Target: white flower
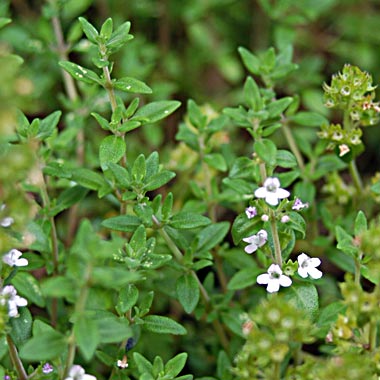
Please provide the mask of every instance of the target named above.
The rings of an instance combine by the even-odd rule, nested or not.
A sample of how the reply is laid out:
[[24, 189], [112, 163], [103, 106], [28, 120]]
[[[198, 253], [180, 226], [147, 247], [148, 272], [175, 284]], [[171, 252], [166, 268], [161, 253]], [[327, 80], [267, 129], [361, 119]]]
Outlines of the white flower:
[[287, 215], [285, 215], [281, 217], [281, 223], [288, 223], [290, 221], [290, 217]]
[[15, 266], [27, 266], [28, 264], [28, 260], [24, 258], [20, 258], [22, 255], [22, 253], [16, 249], [13, 249], [3, 256], [3, 262], [12, 267]]
[[96, 377], [91, 375], [86, 374], [84, 369], [79, 365], [73, 365], [70, 370], [68, 375], [70, 375], [64, 380], [96, 380]]
[[245, 247], [245, 252], [249, 254], [250, 254], [256, 251], [257, 249], [265, 244], [267, 240], [267, 232], [264, 230], [260, 230], [257, 234], [243, 239], [243, 241], [249, 243], [249, 245]]
[[128, 364], [127, 357], [128, 356], [124, 355], [122, 360], [118, 360], [117, 362], [117, 366], [122, 369], [124, 369], [128, 367]]
[[282, 274], [282, 271], [279, 265], [273, 263], [268, 269], [267, 273], [259, 275], [257, 278], [257, 284], [266, 284], [267, 288], [266, 290], [270, 293], [277, 292], [281, 286], [288, 287], [292, 284], [292, 280], [287, 276]]
[[339, 144], [339, 157], [341, 157], [350, 152], [350, 151], [349, 147], [345, 144], [341, 144], [340, 146]]
[[246, 208], [245, 212], [248, 219], [252, 219], [253, 217], [257, 215], [257, 211], [255, 207], [251, 206], [247, 207], [249, 208]]
[[264, 198], [267, 203], [275, 207], [278, 203], [278, 200], [286, 198], [291, 194], [287, 190], [280, 188], [280, 181], [275, 177], [268, 177], [265, 181], [263, 187], [258, 188], [254, 193], [257, 198]]
[[[0, 226], [4, 227], [8, 227], [12, 225], [14, 221], [15, 220], [11, 217], [6, 217], [2, 219], [0, 219]], [[1, 204], [0, 208], [0, 212], [4, 210], [6, 207], [6, 205], [5, 204]]]
[[309, 206], [309, 204], [308, 203], [304, 203], [298, 198], [296, 198], [292, 207], [293, 210], [299, 211], [304, 208], [308, 208]]
[[310, 277], [314, 279], [318, 279], [322, 277], [322, 272], [315, 268], [321, 264], [321, 260], [318, 258], [311, 258], [304, 253], [303, 253], [298, 256], [297, 261], [298, 259], [298, 273], [301, 277], [305, 278], [309, 275]]
[[15, 288], [11, 285], [6, 285], [2, 290], [0, 294], [0, 303], [3, 305], [8, 304], [8, 315], [11, 317], [17, 317], [18, 315], [18, 311], [17, 307], [27, 306], [27, 300], [17, 295], [17, 292]]

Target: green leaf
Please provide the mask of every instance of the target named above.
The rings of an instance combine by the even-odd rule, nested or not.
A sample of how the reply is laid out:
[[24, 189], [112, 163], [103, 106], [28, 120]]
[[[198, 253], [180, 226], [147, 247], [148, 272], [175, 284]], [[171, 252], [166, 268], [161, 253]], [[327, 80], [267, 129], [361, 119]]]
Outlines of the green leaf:
[[185, 366], [188, 355], [184, 352], [177, 355], [168, 361], [165, 365], [164, 370], [165, 376], [172, 378], [176, 377], [182, 370]]
[[79, 20], [81, 24], [83, 31], [89, 41], [95, 44], [97, 44], [97, 41], [99, 34], [95, 27], [84, 18], [83, 17], [79, 17]]
[[141, 225], [142, 223], [141, 219], [135, 216], [131, 215], [119, 215], [121, 216], [112, 217], [105, 220], [101, 223], [102, 226], [110, 229], [125, 232], [131, 232], [135, 231], [137, 227]]
[[132, 177], [137, 183], [141, 183], [144, 179], [146, 175], [146, 162], [144, 154], [140, 154], [136, 159], [133, 164], [132, 169]]
[[76, 203], [80, 201], [87, 195], [88, 191], [85, 187], [79, 186], [74, 186], [68, 188], [61, 192], [56, 201], [56, 205], [49, 211], [49, 215], [54, 216], [63, 211], [69, 208]]
[[144, 318], [144, 323], [143, 325], [146, 330], [157, 333], [164, 334], [185, 335], [187, 332], [185, 328], [177, 322], [169, 318], [164, 316], [153, 315], [149, 315]]
[[271, 140], [267, 139], [262, 139], [254, 142], [254, 150], [257, 154], [263, 161], [269, 165], [274, 166], [276, 165], [276, 158], [277, 150], [276, 146]]
[[124, 189], [128, 189], [130, 186], [131, 182], [131, 178], [129, 173], [127, 169], [126, 169], [120, 165], [111, 162], [111, 163], [108, 164], [108, 167], [112, 173], [117, 183]]
[[329, 121], [323, 116], [315, 112], [299, 112], [295, 115], [290, 117], [289, 120], [290, 120], [300, 125], [310, 127], [319, 127], [324, 124], [329, 124]]
[[100, 342], [100, 336], [97, 323], [86, 315], [82, 314], [77, 317], [75, 321], [73, 329], [77, 344], [81, 353], [86, 361], [89, 361], [94, 355], [97, 346]]
[[358, 253], [358, 247], [353, 244], [353, 237], [349, 234], [340, 226], [336, 226], [335, 231], [338, 244], [337, 243], [337, 248], [343, 251], [343, 252], [355, 257]]
[[134, 78], [130, 77], [124, 77], [119, 79], [114, 82], [114, 88], [122, 91], [125, 92], [131, 93], [150, 94], [152, 93], [152, 89], [147, 85], [143, 82]]
[[103, 83], [99, 76], [93, 71], [87, 68], [85, 68], [72, 62], [66, 61], [60, 61], [59, 64], [62, 68], [66, 71], [75, 79], [83, 82], [88, 84], [92, 84], [96, 83], [100, 85], [103, 85]]
[[207, 123], [207, 115], [204, 115], [201, 110], [199, 106], [191, 99], [189, 99], [187, 105], [187, 109], [189, 118], [192, 125], [196, 128], [200, 130], [202, 130], [206, 127]]
[[245, 66], [251, 73], [256, 74], [260, 74], [260, 60], [253, 54], [248, 50], [243, 47], [239, 47], [238, 50], [239, 53]]
[[10, 23], [11, 23], [12, 20], [10, 18], [0, 17], [0, 29], [4, 27]]
[[137, 119], [137, 120], [141, 121], [145, 124], [152, 123], [156, 122], [168, 116], [176, 110], [181, 104], [179, 101], [159, 101], [155, 102], [149, 103], [138, 109], [134, 115], [131, 120]]
[[300, 233], [302, 239], [305, 238], [306, 228], [306, 223], [304, 219], [299, 213], [295, 212], [289, 212], [288, 216], [289, 216], [290, 219], [286, 226]]
[[177, 298], [187, 313], [191, 314], [197, 305], [199, 300], [200, 294], [199, 286], [197, 281], [191, 273], [188, 273], [178, 278], [176, 282], [176, 288]]
[[102, 170], [104, 171], [108, 169], [108, 163], [115, 163], [119, 162], [124, 155], [126, 151], [126, 144], [123, 137], [113, 135], [112, 136], [108, 136], [103, 139], [100, 145], [99, 150], [99, 159]]
[[290, 152], [286, 150], [277, 150], [276, 155], [276, 162], [278, 166], [285, 168], [290, 168], [297, 167], [298, 164], [296, 159], [294, 155]]
[[131, 282], [134, 282], [140, 279], [140, 274], [136, 272], [128, 271], [127, 269], [112, 267], [97, 267], [92, 270], [91, 279], [93, 284], [100, 285], [105, 288], [113, 289], [117, 290]]
[[27, 307], [18, 308], [19, 313], [19, 317], [15, 318], [10, 318], [9, 322], [11, 327], [10, 335], [14, 343], [19, 347], [23, 345], [31, 336], [33, 319], [31, 314]]
[[45, 307], [45, 300], [43, 296], [40, 288], [39, 283], [36, 278], [27, 272], [22, 271], [18, 271], [14, 278], [12, 279], [12, 283], [20, 294], [28, 298], [28, 300], [40, 307]]
[[117, 51], [122, 47], [123, 47], [126, 42], [132, 39], [133, 39], [133, 35], [129, 34], [130, 26], [131, 28], [131, 24], [129, 21], [125, 22], [121, 25], [114, 31], [109, 39], [106, 43], [107, 50], [109, 54], [113, 53]]
[[368, 230], [367, 220], [365, 215], [363, 211], [360, 210], [357, 215], [355, 222], [354, 232], [355, 236], [359, 236]]
[[206, 154], [204, 157], [204, 161], [211, 167], [215, 169], [223, 172], [227, 170], [227, 164], [222, 154], [218, 153], [212, 153], [210, 154]]
[[137, 352], [134, 352], [133, 354], [133, 358], [140, 374], [145, 373], [151, 373], [153, 368], [152, 364], [147, 360], [144, 356]]
[[244, 85], [244, 95], [246, 104], [255, 112], [260, 111], [263, 107], [263, 100], [261, 96], [259, 88], [256, 83], [252, 77], [248, 77]]
[[50, 330], [45, 331], [41, 334], [35, 334], [33, 330], [33, 334], [34, 336], [23, 345], [20, 350], [20, 357], [25, 360], [30, 361], [41, 361], [52, 360], [57, 358], [61, 356], [65, 351], [67, 344], [67, 340], [65, 336], [58, 332], [53, 329]]
[[104, 184], [104, 180], [102, 176], [98, 173], [88, 169], [84, 168], [78, 168], [80, 169], [75, 169], [72, 174], [72, 180], [81, 185], [89, 189], [94, 190], [99, 190]]
[[268, 112], [270, 117], [273, 118], [280, 116], [285, 110], [293, 101], [293, 97], [284, 97], [284, 98], [277, 100], [274, 101], [268, 104], [267, 109]]
[[76, 287], [74, 282], [70, 279], [66, 277], [62, 276], [58, 276], [56, 277], [52, 277], [47, 279], [42, 282], [41, 287], [42, 292], [46, 297], [63, 298], [67, 298], [68, 300], [72, 300], [76, 293]]
[[190, 229], [200, 227], [207, 225], [211, 223], [210, 219], [204, 216], [195, 213], [183, 211], [178, 213], [172, 217], [168, 224], [172, 227], [178, 229]]
[[378, 182], [371, 186], [371, 191], [372, 191], [376, 194], [380, 194], [380, 181], [378, 181]]
[[62, 113], [61, 111], [55, 111], [40, 121], [38, 131], [38, 133], [36, 137], [41, 139], [45, 139], [49, 137], [53, 134], [56, 129]]
[[118, 297], [118, 302], [116, 306], [116, 309], [120, 315], [124, 315], [127, 311], [131, 310], [132, 308], [136, 303], [138, 299], [139, 292], [137, 288], [134, 284], [129, 284], [124, 287], [120, 289]]
[[338, 302], [334, 302], [321, 309], [319, 316], [316, 322], [317, 327], [319, 328], [318, 335], [320, 337], [325, 338], [327, 334], [330, 330], [332, 325], [336, 322], [339, 314], [344, 314], [347, 308], [348, 307], [338, 300]]
[[92, 319], [96, 322], [99, 333], [99, 339], [100, 343], [116, 343], [121, 342], [126, 339], [130, 338], [133, 334], [127, 318], [121, 318], [116, 316], [110, 312], [102, 310], [95, 310], [87, 312], [87, 317]]
[[43, 169], [43, 173], [50, 176], [55, 176], [59, 178], [64, 178], [68, 179], [72, 177], [72, 172], [68, 169], [60, 162], [56, 162], [52, 161], [47, 164]]
[[315, 286], [311, 284], [293, 284], [291, 287], [284, 289], [284, 293], [285, 299], [289, 301], [294, 302], [297, 307], [301, 309], [305, 310], [312, 320], [314, 320], [318, 314], [319, 304], [318, 293]]
[[100, 35], [104, 41], [107, 41], [110, 37], [112, 33], [113, 29], [113, 22], [112, 18], [107, 18], [103, 24], [100, 31]]
[[203, 229], [196, 237], [197, 241], [196, 252], [199, 253], [203, 252], [208, 251], [213, 248], [221, 242], [222, 242], [224, 238], [227, 234], [230, 226], [229, 222], [221, 222], [219, 223], [211, 224]]
[[106, 130], [110, 130], [110, 125], [108, 121], [100, 115], [97, 113], [93, 112], [92, 111], [91, 116], [93, 116], [99, 124], [102, 129]]
[[256, 268], [248, 267], [250, 268], [245, 268], [239, 271], [233, 275], [227, 286], [228, 290], [237, 290], [246, 288], [251, 286], [255, 284], [257, 276], [260, 272], [260, 268]]
[[148, 191], [156, 190], [166, 184], [173, 179], [176, 175], [174, 172], [167, 170], [162, 170], [162, 171], [154, 175], [147, 179], [147, 183], [144, 185], [144, 189]]
[[169, 192], [166, 197], [163, 203], [161, 212], [163, 221], [167, 221], [171, 214], [173, 206], [173, 193]]

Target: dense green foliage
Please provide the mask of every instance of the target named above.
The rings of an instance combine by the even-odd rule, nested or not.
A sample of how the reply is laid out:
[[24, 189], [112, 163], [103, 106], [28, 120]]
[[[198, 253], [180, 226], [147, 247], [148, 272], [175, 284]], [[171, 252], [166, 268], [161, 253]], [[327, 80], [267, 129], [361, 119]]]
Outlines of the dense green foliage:
[[4, 1], [0, 3], [0, 56], [3, 74], [0, 95], [0, 256], [0, 376], [5, 379], [144, 380], [357, 379], [379, 379], [379, 352], [380, 254], [379, 249], [380, 175], [377, 171], [380, 105], [376, 100], [376, 85], [379, 81], [379, 38], [374, 31], [380, 11], [376, 2], [343, 1], [147, 0], [133, 2], [84, 0]]

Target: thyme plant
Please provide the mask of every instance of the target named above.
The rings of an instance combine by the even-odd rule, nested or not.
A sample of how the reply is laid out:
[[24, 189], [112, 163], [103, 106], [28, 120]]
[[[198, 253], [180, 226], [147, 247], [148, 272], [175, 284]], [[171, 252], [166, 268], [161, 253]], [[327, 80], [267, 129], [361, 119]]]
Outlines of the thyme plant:
[[[337, 111], [326, 116], [303, 108], [299, 93], [285, 94], [278, 88], [299, 70], [289, 44], [255, 53], [242, 46], [237, 49], [247, 75], [242, 88], [237, 88], [236, 102], [220, 108], [188, 98], [184, 104], [172, 98], [155, 97], [155, 90], [138, 77], [121, 75], [119, 56], [134, 43], [131, 22], [109, 17], [99, 26], [82, 16], [74, 20], [67, 36], [62, 28], [62, 18], [69, 5], [49, 0], [44, 10], [44, 25], [55, 38], [48, 45], [60, 78], [60, 108], [35, 117], [13, 104], [2, 110], [10, 113], [1, 127], [0, 210], [0, 377], [9, 380], [95, 380], [160, 380], [329, 379], [376, 379], [380, 376], [379, 357], [379, 308], [380, 256], [378, 252], [380, 175], [362, 176], [358, 168], [367, 129], [378, 124], [380, 108], [371, 75], [350, 63], [323, 85], [325, 107]], [[1, 52], [6, 82], [13, 84], [22, 65], [31, 64], [8, 51]], [[153, 141], [170, 120], [176, 122], [176, 145], [155, 150]], [[10, 19], [1, 18], [0, 26], [7, 29]]]

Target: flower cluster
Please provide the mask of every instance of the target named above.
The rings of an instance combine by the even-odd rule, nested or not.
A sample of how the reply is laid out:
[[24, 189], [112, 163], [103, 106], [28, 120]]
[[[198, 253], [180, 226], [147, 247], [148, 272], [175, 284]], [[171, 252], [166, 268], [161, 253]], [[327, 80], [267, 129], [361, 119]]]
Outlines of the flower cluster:
[[[270, 206], [278, 206], [280, 200], [286, 199], [290, 196], [290, 192], [285, 189], [281, 188], [279, 179], [275, 177], [268, 177], [261, 188], [260, 186], [254, 193], [257, 198], [262, 199]], [[281, 287], [289, 287], [292, 283], [291, 278], [283, 273], [280, 263], [276, 262], [269, 266], [267, 273], [260, 274], [257, 278], [257, 283], [263, 285], [267, 285], [266, 290], [270, 293], [278, 292]], [[311, 258], [304, 253], [300, 253], [295, 264], [298, 268], [298, 275], [303, 278], [309, 277], [313, 279], [318, 279], [322, 277], [322, 272], [316, 268], [321, 264], [320, 258]], [[260, 229], [257, 233], [243, 239], [244, 242], [249, 244], [244, 249], [246, 253], [251, 254], [266, 244], [268, 237], [268, 232], [264, 229]], [[299, 198], [295, 198], [292, 204], [286, 201], [284, 208], [293, 211], [300, 211], [308, 207], [308, 203], [303, 203]], [[257, 207], [250, 206], [244, 211], [248, 219], [254, 219], [258, 214]], [[282, 223], [287, 223], [291, 220], [288, 214], [283, 215], [280, 210], [278, 218]], [[265, 222], [269, 221], [269, 215], [261, 214], [261, 221]], [[269, 210], [273, 218], [274, 213]], [[278, 207], [281, 208], [284, 202]]]
[[344, 128], [339, 124], [322, 125], [320, 132], [318, 134], [320, 138], [329, 141], [328, 149], [337, 149], [338, 157], [345, 157], [350, 151], [355, 156], [361, 152], [363, 148], [361, 139], [362, 133], [360, 126], [369, 126], [377, 124], [380, 119], [380, 104], [373, 101], [375, 94], [375, 87], [372, 83], [372, 78], [370, 74], [362, 71], [357, 67], [349, 65], [345, 65], [341, 73], [336, 74], [332, 78], [331, 85], [323, 84], [325, 105], [330, 108], [336, 108], [344, 110], [349, 118], [349, 123], [344, 123]]
[[358, 150], [362, 143], [361, 137], [362, 135], [362, 130], [356, 127], [349, 130], [344, 130], [340, 124], [331, 124], [329, 125], [322, 125], [320, 131], [316, 134], [322, 139], [328, 141], [327, 149], [333, 149], [338, 148], [338, 155], [342, 157], [352, 150]]

